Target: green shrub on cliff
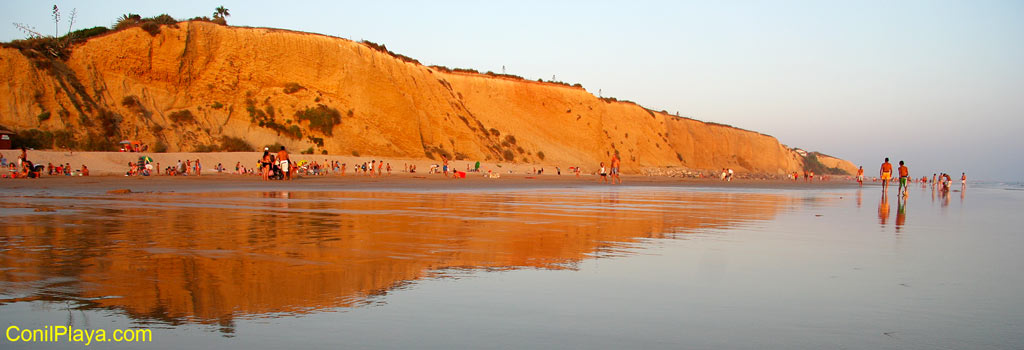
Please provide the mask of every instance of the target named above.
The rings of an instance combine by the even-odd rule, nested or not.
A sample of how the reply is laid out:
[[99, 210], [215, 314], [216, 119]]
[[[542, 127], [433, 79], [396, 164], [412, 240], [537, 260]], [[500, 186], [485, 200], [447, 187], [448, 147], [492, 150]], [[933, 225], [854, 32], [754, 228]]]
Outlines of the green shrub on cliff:
[[285, 85], [283, 92], [287, 94], [291, 94], [299, 91], [303, 89], [304, 89], [304, 87], [297, 83], [293, 82]]
[[309, 121], [309, 129], [317, 130], [328, 136], [332, 136], [334, 126], [341, 123], [341, 117], [339, 112], [335, 109], [322, 104], [319, 104], [318, 106], [300, 111], [296, 112], [296, 118], [301, 121]]
[[220, 140], [220, 151], [229, 152], [249, 152], [254, 151], [253, 147], [244, 140], [240, 138], [228, 136], [222, 136]]
[[171, 113], [169, 116], [172, 122], [178, 124], [195, 123], [195, 119], [193, 115], [190, 111], [186, 109], [187, 110], [182, 110]]

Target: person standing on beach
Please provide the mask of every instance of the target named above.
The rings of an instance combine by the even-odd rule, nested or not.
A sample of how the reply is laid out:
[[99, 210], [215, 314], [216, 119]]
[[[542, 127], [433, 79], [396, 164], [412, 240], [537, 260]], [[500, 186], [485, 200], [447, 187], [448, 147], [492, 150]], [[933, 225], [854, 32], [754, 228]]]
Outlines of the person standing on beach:
[[892, 165], [889, 161], [889, 157], [886, 157], [884, 162], [881, 166], [880, 171], [880, 176], [883, 186], [883, 190], [887, 190], [888, 184], [892, 174]]
[[857, 181], [862, 187], [863, 183], [863, 179], [864, 177], [863, 172], [864, 174], [863, 166], [860, 166], [857, 173]]
[[611, 161], [611, 183], [614, 184], [618, 183], [619, 184], [623, 183], [620, 177], [620, 167], [621, 163], [619, 158], [617, 154], [613, 154]]
[[23, 167], [23, 163], [27, 161], [27, 150], [25, 147], [21, 147], [21, 154], [18, 158], [18, 166], [19, 168]]
[[290, 161], [288, 153], [285, 149], [285, 146], [281, 146], [279, 151], [277, 155], [277, 160], [286, 180], [291, 180]]
[[443, 155], [442, 154], [443, 166], [443, 172], [446, 178], [447, 177], [448, 177], [449, 162], [447, 157]]
[[605, 166], [603, 162], [601, 162], [600, 165], [600, 175], [602, 182], [607, 183], [607, 174]]
[[898, 192], [905, 197], [908, 193], [908, 189], [907, 182], [909, 178], [909, 169], [905, 166], [904, 161], [900, 160], [898, 165], [900, 165], [898, 169], [899, 173], [899, 185]]
[[382, 170], [384, 166], [384, 162], [385, 161], [381, 160], [378, 162], [377, 169], [377, 174], [378, 176], [382, 176]]
[[962, 185], [962, 189], [966, 187], [966, 176], [965, 172], [963, 173], [962, 174], [961, 181]]
[[201, 174], [202, 167], [199, 159], [197, 158], [195, 162], [195, 175], [198, 176]]
[[[260, 163], [260, 168], [262, 180], [266, 181], [269, 180], [269, 176], [271, 161], [271, 156], [268, 148], [265, 148], [264, 154], [261, 158]], [[239, 162], [236, 166], [236, 172], [239, 172], [240, 166]]]

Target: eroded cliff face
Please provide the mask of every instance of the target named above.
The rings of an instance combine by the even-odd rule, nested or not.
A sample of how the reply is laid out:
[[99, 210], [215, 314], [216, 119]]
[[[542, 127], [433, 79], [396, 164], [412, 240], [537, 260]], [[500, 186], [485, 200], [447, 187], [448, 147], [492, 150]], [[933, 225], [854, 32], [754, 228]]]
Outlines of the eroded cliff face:
[[[747, 172], [786, 173], [801, 169], [803, 160], [772, 137], [740, 129], [671, 116], [628, 103], [599, 99], [581, 88], [488, 75], [446, 71], [403, 60], [360, 43], [333, 37], [271, 29], [226, 27], [204, 22], [185, 22], [165, 27], [156, 35], [134, 28], [95, 38], [74, 48], [68, 61], [32, 61], [13, 48], [0, 49], [0, 74], [7, 77], [0, 87], [0, 124], [17, 131], [33, 129], [53, 132], [58, 144], [79, 149], [100, 148], [123, 139], [137, 139], [150, 145], [164, 144], [168, 151], [192, 151], [221, 143], [223, 136], [239, 138], [256, 147], [279, 142], [293, 150], [408, 158], [437, 157], [441, 154], [466, 159], [587, 166], [609, 160], [612, 153], [619, 152], [625, 172], [654, 167], [684, 167], [692, 169], [717, 169], [728, 167]], [[313, 120], [298, 118], [306, 110], [317, 116]]]

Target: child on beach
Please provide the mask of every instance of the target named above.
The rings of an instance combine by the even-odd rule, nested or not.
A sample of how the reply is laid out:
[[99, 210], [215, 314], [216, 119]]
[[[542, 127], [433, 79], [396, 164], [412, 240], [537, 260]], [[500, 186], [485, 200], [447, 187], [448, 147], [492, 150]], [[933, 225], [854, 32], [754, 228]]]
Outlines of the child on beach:
[[608, 182], [606, 169], [604, 164], [602, 161], [600, 164], [600, 175], [602, 182], [606, 183]]

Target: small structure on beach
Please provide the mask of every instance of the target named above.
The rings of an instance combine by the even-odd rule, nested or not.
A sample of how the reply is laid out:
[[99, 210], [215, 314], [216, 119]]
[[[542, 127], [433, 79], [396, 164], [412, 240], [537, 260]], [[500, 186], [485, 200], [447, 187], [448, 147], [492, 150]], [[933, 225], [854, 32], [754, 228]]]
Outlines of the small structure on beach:
[[0, 149], [12, 149], [13, 145], [12, 140], [15, 134], [14, 132], [0, 127]]

